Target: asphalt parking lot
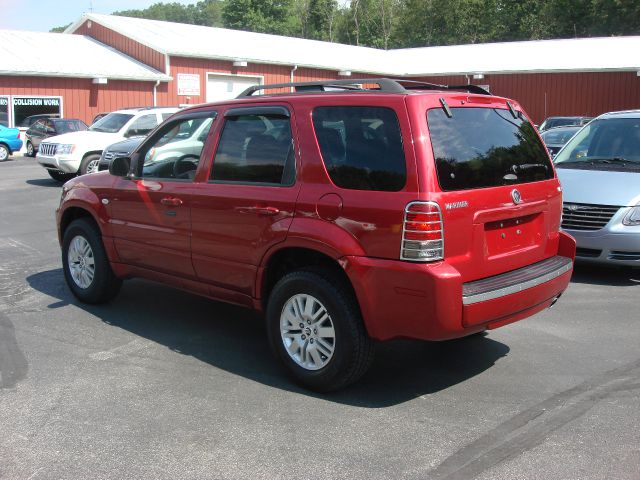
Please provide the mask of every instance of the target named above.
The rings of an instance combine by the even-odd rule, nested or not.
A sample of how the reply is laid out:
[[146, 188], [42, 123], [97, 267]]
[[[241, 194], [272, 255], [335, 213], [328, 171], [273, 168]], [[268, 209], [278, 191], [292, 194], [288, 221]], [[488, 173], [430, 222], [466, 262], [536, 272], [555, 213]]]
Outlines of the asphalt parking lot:
[[577, 267], [569, 289], [553, 309], [482, 336], [442, 343], [400, 341], [379, 345], [375, 365], [359, 384], [333, 395], [314, 395], [290, 383], [269, 350], [261, 320], [250, 312], [141, 280], [128, 281], [115, 301], [102, 307], [78, 304], [64, 284], [53, 216], [61, 189], [32, 158], [16, 157], [0, 164], [0, 479], [114, 478], [229, 479], [415, 479], [640, 479], [640, 272]]

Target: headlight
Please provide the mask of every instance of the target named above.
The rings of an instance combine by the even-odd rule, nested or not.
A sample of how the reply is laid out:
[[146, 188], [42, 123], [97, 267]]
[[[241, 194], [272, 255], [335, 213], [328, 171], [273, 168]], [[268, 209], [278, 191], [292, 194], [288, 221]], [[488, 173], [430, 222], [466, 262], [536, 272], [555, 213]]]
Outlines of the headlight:
[[75, 148], [75, 145], [71, 144], [58, 144], [56, 151], [56, 154], [61, 154], [61, 155], [74, 153], [73, 152]]
[[640, 226], [640, 205], [639, 205], [632, 208], [624, 218], [622, 223], [627, 226]]

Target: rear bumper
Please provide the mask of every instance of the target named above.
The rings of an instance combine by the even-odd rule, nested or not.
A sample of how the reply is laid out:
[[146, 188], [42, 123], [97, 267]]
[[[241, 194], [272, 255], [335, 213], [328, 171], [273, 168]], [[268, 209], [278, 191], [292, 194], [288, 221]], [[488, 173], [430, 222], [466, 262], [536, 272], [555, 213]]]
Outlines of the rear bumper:
[[561, 233], [558, 255], [537, 264], [476, 282], [464, 283], [461, 274], [445, 261], [433, 264], [421, 264], [364, 257], [345, 257], [345, 270], [351, 279], [359, 301], [366, 327], [370, 336], [380, 341], [400, 337], [430, 340], [442, 340], [465, 336], [482, 330], [494, 328], [528, 317], [552, 305], [560, 294], [568, 287], [572, 272], [575, 243], [571, 237]]
[[21, 149], [23, 145], [23, 141], [20, 139], [12, 139], [10, 140], [6, 139], [2, 139], [1, 142], [6, 144], [10, 150], [10, 154], [12, 154], [17, 151]]

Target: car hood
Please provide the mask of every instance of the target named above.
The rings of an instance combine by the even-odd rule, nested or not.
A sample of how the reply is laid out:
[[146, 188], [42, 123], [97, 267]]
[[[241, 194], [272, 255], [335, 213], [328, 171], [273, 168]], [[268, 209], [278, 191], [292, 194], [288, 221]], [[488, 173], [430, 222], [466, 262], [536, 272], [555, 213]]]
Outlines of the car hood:
[[619, 206], [633, 206], [640, 202], [640, 172], [614, 172], [608, 171], [559, 168], [556, 171], [563, 189], [563, 198], [564, 202]]
[[47, 138], [45, 143], [66, 144], [89, 144], [93, 147], [98, 148], [103, 148], [123, 138], [120, 133], [111, 133], [88, 131], [81, 131], [79, 132], [72, 132]]
[[141, 144], [145, 137], [134, 137], [136, 138], [127, 139], [110, 145], [105, 149], [111, 151], [124, 152], [131, 153], [137, 146]]

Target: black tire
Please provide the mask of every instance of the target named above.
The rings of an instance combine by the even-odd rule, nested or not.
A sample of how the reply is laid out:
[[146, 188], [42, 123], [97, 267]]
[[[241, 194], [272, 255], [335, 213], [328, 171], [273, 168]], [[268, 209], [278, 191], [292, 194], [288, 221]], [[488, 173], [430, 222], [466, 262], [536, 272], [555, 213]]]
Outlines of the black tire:
[[35, 157], [36, 153], [32, 143], [33, 142], [27, 141], [26, 146], [26, 156], [31, 157]]
[[9, 159], [11, 153], [7, 146], [3, 145], [5, 144], [0, 144], [0, 161], [4, 161]]
[[[117, 295], [121, 287], [122, 281], [115, 276], [110, 266], [102, 241], [101, 235], [98, 228], [93, 221], [85, 218], [80, 218], [72, 222], [64, 232], [62, 247], [62, 261], [65, 280], [74, 295], [82, 302], [95, 304], [109, 301]], [[91, 281], [86, 287], [80, 286], [72, 276], [69, 257], [69, 251], [72, 241], [79, 237], [88, 243], [91, 249], [94, 266], [94, 273]]]
[[100, 155], [98, 154], [92, 154], [84, 157], [81, 163], [79, 170], [79, 175], [83, 175], [87, 174], [90, 165], [95, 166], [94, 172], [97, 172], [99, 167]]
[[[350, 287], [343, 279], [327, 270], [296, 270], [282, 277], [274, 287], [269, 297], [266, 315], [268, 336], [272, 348], [276, 355], [283, 363], [294, 380], [305, 387], [315, 391], [324, 392], [340, 389], [357, 381], [370, 367], [374, 353], [374, 344], [368, 335], [363, 324], [359, 307]], [[322, 368], [315, 370], [305, 368], [295, 361], [287, 351], [280, 329], [281, 316], [288, 301], [298, 294], [311, 295], [321, 303], [330, 317], [335, 333], [333, 354]]]
[[74, 174], [64, 173], [57, 171], [51, 170], [47, 170], [52, 179], [63, 183], [75, 177], [76, 175]]

